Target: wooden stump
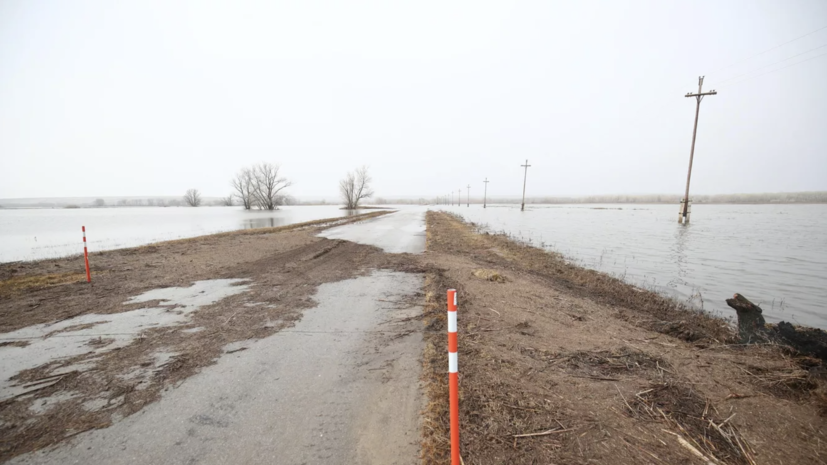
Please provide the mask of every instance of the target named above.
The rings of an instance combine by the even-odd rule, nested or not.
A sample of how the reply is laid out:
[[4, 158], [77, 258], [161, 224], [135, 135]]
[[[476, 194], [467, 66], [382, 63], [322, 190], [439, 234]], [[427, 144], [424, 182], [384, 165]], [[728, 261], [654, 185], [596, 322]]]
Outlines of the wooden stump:
[[766, 323], [762, 313], [762, 309], [737, 292], [731, 299], [726, 299], [726, 303], [737, 312], [739, 335], [742, 343], [759, 342], [767, 340], [766, 329]]
[[737, 292], [731, 299], [726, 299], [727, 304], [737, 312], [738, 318], [738, 328], [741, 342], [746, 344], [753, 343], [772, 342], [786, 346], [798, 354], [806, 355], [827, 361], [827, 332], [816, 328], [798, 327], [783, 321], [775, 325], [767, 326], [762, 314], [762, 309]]

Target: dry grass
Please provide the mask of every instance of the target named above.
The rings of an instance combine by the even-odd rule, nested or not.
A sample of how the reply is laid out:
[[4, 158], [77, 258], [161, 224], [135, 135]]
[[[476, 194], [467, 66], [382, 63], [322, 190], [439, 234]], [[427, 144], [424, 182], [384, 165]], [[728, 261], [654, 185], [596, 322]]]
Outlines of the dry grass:
[[0, 298], [9, 298], [23, 293], [30, 290], [44, 288], [59, 285], [83, 282], [86, 278], [84, 273], [56, 273], [52, 274], [12, 277], [0, 282]]
[[704, 312], [695, 310], [681, 303], [653, 292], [632, 286], [622, 280], [601, 272], [584, 268], [568, 262], [562, 255], [516, 242], [506, 235], [473, 232], [475, 225], [466, 223], [458, 216], [445, 213], [432, 213], [454, 220], [445, 222], [455, 237], [446, 240], [436, 237], [432, 239], [433, 247], [447, 252], [463, 254], [478, 260], [483, 260], [493, 264], [506, 259], [515, 269], [526, 270], [541, 278], [548, 280], [551, 287], [585, 297], [600, 303], [617, 307], [620, 317], [638, 326], [672, 336], [690, 342], [704, 342], [717, 343], [734, 341], [735, 333], [726, 321]]
[[427, 402], [422, 414], [422, 447], [421, 458], [423, 464], [450, 463], [449, 420], [448, 414], [449, 408], [447, 362], [445, 345], [446, 341], [447, 318], [442, 309], [447, 307], [447, 297], [442, 296], [444, 290], [449, 288], [444, 275], [438, 270], [433, 270], [426, 273], [425, 286], [425, 303], [424, 310], [426, 329], [424, 336], [425, 347], [422, 360], [424, 389]]
[[624, 398], [628, 414], [636, 418], [642, 417], [655, 422], [661, 422], [669, 429], [664, 431], [675, 436], [678, 443], [698, 458], [702, 458], [708, 463], [720, 463], [744, 465], [755, 465], [754, 451], [730, 420], [734, 417], [722, 418], [713, 404], [701, 398], [697, 392], [673, 382], [653, 385], [635, 395], [633, 399], [628, 400]]

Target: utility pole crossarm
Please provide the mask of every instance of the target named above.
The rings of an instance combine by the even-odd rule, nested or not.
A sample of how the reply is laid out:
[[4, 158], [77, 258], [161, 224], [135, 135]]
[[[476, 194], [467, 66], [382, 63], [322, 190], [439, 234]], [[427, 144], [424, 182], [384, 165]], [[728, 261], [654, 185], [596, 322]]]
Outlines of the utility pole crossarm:
[[700, 97], [708, 95], [717, 95], [717, 91], [713, 90], [708, 92], [702, 93], [695, 93], [697, 94], [688, 93], [684, 96], [687, 97]]

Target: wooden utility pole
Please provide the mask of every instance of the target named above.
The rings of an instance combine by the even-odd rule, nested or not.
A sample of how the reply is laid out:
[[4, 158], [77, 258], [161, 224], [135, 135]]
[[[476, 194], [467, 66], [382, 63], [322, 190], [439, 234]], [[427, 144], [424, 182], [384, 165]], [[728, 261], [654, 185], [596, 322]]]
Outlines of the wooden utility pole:
[[458, 189], [458, 197], [457, 206], [461, 206], [461, 189], [462, 188]]
[[487, 180], [487, 176], [486, 179], [483, 181], [485, 186], [484, 191], [484, 208], [486, 208], [487, 192], [487, 185], [489, 181]]
[[528, 164], [528, 160], [526, 158], [526, 164], [521, 166], [525, 168], [524, 179], [523, 194], [522, 198], [521, 211], [524, 211], [525, 201], [525, 192], [526, 186], [527, 172], [527, 168], [532, 166]]
[[468, 191], [467, 198], [467, 207], [470, 207], [470, 183], [467, 187]]
[[449, 205], [453, 206], [453, 190], [451, 193], [451, 204]]
[[714, 90], [704, 93], [702, 91], [704, 76], [700, 76], [698, 91], [696, 94], [688, 93], [684, 97], [696, 97], [696, 112], [693, 131], [689, 165], [686, 186], [685, 195], [682, 201], [678, 222], [684, 224], [689, 224], [689, 191], [696, 138], [699, 113], [700, 104], [703, 98], [708, 95], [715, 95], [718, 93]]

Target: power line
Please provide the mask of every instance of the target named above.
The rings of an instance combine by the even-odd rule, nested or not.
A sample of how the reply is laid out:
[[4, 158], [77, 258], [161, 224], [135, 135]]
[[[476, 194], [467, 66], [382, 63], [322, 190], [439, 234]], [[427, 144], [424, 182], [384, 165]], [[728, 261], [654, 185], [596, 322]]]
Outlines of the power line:
[[767, 65], [765, 65], [740, 75], [725, 79], [718, 84], [719, 86], [727, 82], [732, 81], [737, 79], [751, 74], [755, 72], [775, 65], [789, 60], [822, 48], [827, 47], [827, 43], [818, 47], [816, 47], [792, 56], [775, 62]]
[[783, 67], [764, 73], [752, 76], [742, 80], [727, 84], [724, 86], [731, 86], [737, 84], [739, 84], [752, 79], [779, 71], [796, 65], [801, 64], [820, 57], [826, 56], [827, 52], [826, 52], [804, 60], [799, 61]]
[[797, 37], [781, 44], [772, 47], [763, 51], [750, 56], [741, 60], [734, 62], [729, 65], [719, 68], [715, 70], [710, 74], [727, 69], [738, 64], [777, 49], [783, 46], [801, 39], [821, 31], [822, 30], [827, 29], [827, 25], [826, 25], [819, 28]]

